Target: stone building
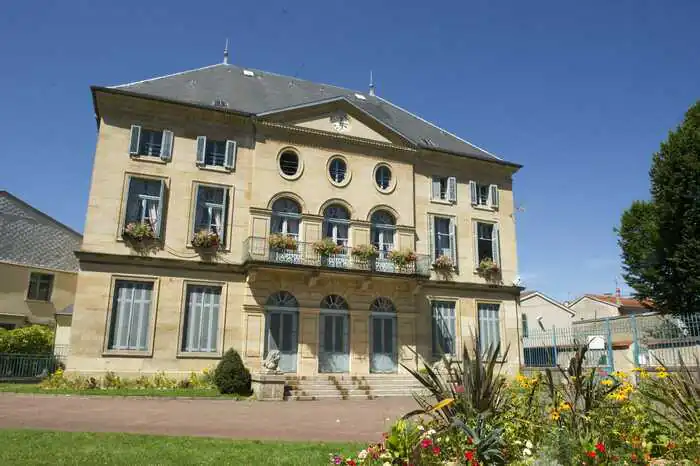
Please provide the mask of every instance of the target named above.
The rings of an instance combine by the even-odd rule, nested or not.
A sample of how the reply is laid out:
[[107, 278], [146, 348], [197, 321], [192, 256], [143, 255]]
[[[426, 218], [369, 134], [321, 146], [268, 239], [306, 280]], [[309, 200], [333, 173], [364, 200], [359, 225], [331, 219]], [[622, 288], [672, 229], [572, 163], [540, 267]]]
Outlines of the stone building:
[[99, 374], [109, 369], [123, 375], [164, 371], [176, 375], [213, 366], [227, 348], [236, 348], [254, 372], [270, 350], [280, 351], [279, 369], [289, 374], [310, 375], [321, 373], [394, 374], [416, 365], [415, 351], [431, 360], [443, 350], [455, 353], [478, 333], [488, 343], [512, 344], [507, 366], [515, 371], [519, 363], [517, 266], [512, 176], [521, 166], [501, 159], [370, 92], [365, 93], [228, 64], [220, 64], [118, 86], [92, 88], [98, 134], [77, 288], [68, 371]]

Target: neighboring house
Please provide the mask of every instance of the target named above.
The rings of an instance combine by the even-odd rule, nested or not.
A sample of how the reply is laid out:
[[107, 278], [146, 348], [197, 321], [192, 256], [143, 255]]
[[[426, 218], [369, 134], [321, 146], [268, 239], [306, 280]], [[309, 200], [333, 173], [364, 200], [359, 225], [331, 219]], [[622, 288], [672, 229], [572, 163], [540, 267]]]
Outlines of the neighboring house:
[[[406, 372], [399, 363], [416, 366], [415, 350], [431, 359], [443, 349], [455, 353], [478, 332], [483, 343], [517, 344], [519, 319], [516, 304], [521, 289], [512, 283], [518, 277], [511, 177], [521, 166], [503, 160], [375, 95], [235, 66], [225, 63], [115, 87], [92, 87], [98, 134], [77, 289], [69, 370], [85, 373], [189, 372], [211, 366], [231, 346], [239, 351], [250, 369], [257, 370], [272, 349], [280, 352], [279, 370], [304, 375], [329, 372], [358, 374]], [[487, 258], [495, 260], [502, 276], [488, 280], [476, 273], [479, 262]], [[192, 239], [198, 232], [207, 241], [219, 240], [218, 252], [193, 246]], [[430, 266], [439, 256], [456, 267], [438, 275]], [[319, 256], [315, 242], [328, 237], [336, 250]], [[370, 243], [379, 250], [377, 258], [365, 259], [355, 254]], [[134, 231], [153, 231], [155, 241], [134, 242]], [[402, 250], [416, 251], [403, 263], [391, 259]], [[520, 362], [513, 352], [506, 363], [515, 372]]]
[[575, 312], [576, 316], [575, 320], [592, 320], [610, 317], [625, 316], [650, 312], [650, 308], [645, 306], [643, 303], [631, 297], [622, 297], [618, 289], [615, 294], [605, 294], [601, 295], [591, 294], [587, 294], [570, 303], [568, 307]]
[[521, 316], [521, 335], [527, 338], [531, 330], [537, 331], [548, 330], [555, 328], [570, 328], [575, 314], [572, 310], [550, 297], [538, 291], [532, 290], [524, 292], [521, 296], [520, 304]]
[[[79, 249], [82, 238], [80, 234], [5, 191], [0, 192], [0, 326], [8, 329], [33, 324], [57, 325], [56, 315], [73, 305], [79, 265], [73, 252]], [[70, 320], [62, 316], [60, 326], [68, 326], [57, 333], [56, 345], [69, 344]]]

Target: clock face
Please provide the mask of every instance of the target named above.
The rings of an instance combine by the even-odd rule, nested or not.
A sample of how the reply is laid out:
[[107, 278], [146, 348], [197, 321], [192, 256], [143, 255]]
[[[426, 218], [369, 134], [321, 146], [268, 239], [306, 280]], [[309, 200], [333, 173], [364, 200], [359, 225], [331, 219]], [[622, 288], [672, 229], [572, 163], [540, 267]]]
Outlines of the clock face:
[[338, 113], [331, 115], [330, 120], [333, 127], [335, 131], [339, 132], [343, 132], [349, 129], [350, 124], [348, 115], [344, 113]]

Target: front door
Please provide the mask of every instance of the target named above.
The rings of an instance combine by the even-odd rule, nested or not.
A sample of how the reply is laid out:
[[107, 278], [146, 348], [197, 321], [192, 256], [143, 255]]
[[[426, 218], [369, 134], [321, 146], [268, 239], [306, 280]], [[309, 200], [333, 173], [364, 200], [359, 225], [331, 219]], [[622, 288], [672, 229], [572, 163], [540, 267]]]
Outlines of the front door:
[[297, 368], [297, 312], [291, 311], [269, 311], [267, 315], [267, 326], [266, 355], [272, 350], [278, 350], [280, 354], [278, 369], [283, 372], [296, 372]]
[[339, 373], [348, 372], [349, 368], [349, 359], [348, 318], [347, 314], [327, 314], [321, 313], [320, 318], [320, 340], [319, 363], [319, 372], [324, 373]]
[[396, 319], [394, 315], [389, 316], [373, 315], [371, 318], [371, 342], [370, 371], [376, 373], [389, 373], [396, 372], [397, 368], [396, 347]]

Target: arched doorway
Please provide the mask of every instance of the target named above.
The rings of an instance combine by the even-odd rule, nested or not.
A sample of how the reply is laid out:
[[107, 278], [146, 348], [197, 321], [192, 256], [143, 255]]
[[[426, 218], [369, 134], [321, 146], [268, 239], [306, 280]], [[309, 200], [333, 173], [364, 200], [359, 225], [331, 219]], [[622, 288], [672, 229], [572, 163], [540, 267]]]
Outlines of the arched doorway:
[[332, 294], [325, 297], [320, 304], [319, 347], [319, 373], [341, 373], [349, 371], [349, 318], [347, 301], [341, 296]]
[[295, 297], [287, 291], [279, 291], [269, 296], [265, 305], [266, 316], [265, 349], [264, 355], [266, 358], [270, 350], [278, 350], [280, 354], [278, 369], [283, 372], [297, 372], [297, 352], [298, 310], [299, 306]]
[[397, 371], [397, 328], [396, 309], [393, 303], [389, 298], [383, 297], [377, 297], [370, 306], [371, 315], [370, 320], [370, 372], [377, 373], [392, 373]]

